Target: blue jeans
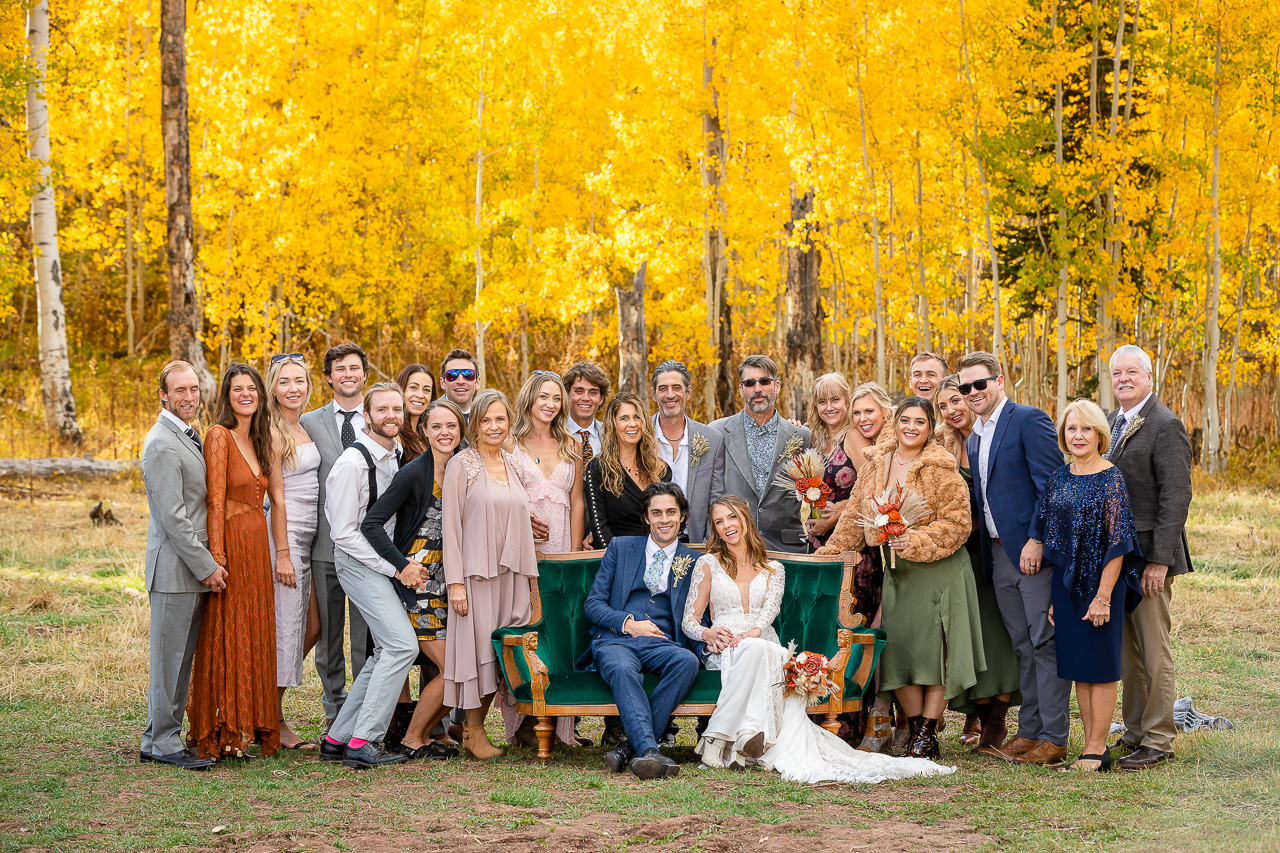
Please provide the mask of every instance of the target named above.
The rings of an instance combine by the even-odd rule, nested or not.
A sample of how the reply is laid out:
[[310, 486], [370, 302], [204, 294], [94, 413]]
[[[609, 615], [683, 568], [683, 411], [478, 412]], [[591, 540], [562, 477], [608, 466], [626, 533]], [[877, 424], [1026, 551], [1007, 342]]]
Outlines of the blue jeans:
[[[610, 687], [629, 741], [638, 756], [657, 747], [657, 737], [666, 729], [673, 711], [691, 688], [699, 668], [699, 660], [695, 653], [668, 639], [647, 637], [602, 640], [593, 646], [593, 658], [598, 672]], [[660, 680], [652, 696], [645, 695], [643, 680], [646, 672], [658, 673]]]

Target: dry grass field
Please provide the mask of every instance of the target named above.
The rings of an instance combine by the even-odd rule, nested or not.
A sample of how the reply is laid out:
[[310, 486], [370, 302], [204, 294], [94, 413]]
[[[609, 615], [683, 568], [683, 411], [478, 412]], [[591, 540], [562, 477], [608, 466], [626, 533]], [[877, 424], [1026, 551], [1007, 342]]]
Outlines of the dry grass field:
[[[690, 763], [672, 783], [646, 784], [606, 773], [598, 749], [558, 751], [548, 769], [538, 768], [527, 750], [514, 750], [491, 764], [425, 763], [357, 775], [298, 753], [199, 775], [137, 764], [136, 750], [145, 715], [148, 609], [141, 578], [147, 511], [139, 482], [41, 481], [0, 483], [0, 643], [0, 850], [138, 850], [365, 851], [418, 850], [815, 850], [1276, 850], [1280, 845], [1280, 500], [1270, 491], [1216, 489], [1199, 482], [1190, 531], [1198, 571], [1175, 587], [1175, 653], [1179, 668], [1179, 695], [1192, 695], [1199, 709], [1234, 719], [1236, 730], [1179, 736], [1177, 764], [1144, 774], [1077, 775], [1008, 766], [972, 757], [957, 746], [958, 719], [945, 732], [943, 761], [960, 766], [952, 777], [867, 787], [787, 785], [770, 774], [697, 771]], [[291, 694], [286, 714], [313, 736], [319, 719], [319, 683], [311, 671], [308, 683]], [[87, 514], [101, 498], [123, 524], [94, 529]]]

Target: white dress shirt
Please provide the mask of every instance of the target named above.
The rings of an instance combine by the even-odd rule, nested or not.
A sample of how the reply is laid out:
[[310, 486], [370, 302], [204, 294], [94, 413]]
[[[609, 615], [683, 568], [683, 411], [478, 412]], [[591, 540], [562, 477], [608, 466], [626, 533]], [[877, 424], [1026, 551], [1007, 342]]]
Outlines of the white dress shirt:
[[582, 439], [581, 432], [585, 430], [592, 449], [593, 456], [599, 455], [601, 449], [600, 430], [600, 422], [594, 419], [589, 426], [585, 427], [581, 426], [570, 417], [569, 426], [572, 434], [575, 439]]
[[990, 454], [998, 421], [1008, 401], [1007, 396], [997, 406], [986, 420], [978, 419], [975, 423], [975, 427], [979, 432], [980, 438], [979, 473], [983, 488], [984, 499], [983, 504], [984, 518], [988, 533], [994, 539], [1000, 538], [995, 522], [990, 510], [990, 501], [988, 497], [988, 482]]
[[161, 408], [160, 414], [162, 418], [167, 418], [180, 428], [178, 429], [185, 434], [188, 429], [194, 429], [190, 424], [184, 423], [181, 419], [166, 408]]
[[685, 429], [674, 449], [662, 431], [656, 414], [653, 419], [654, 426], [658, 441], [660, 457], [667, 463], [671, 470], [671, 482], [677, 484], [687, 495], [688, 491], [689, 466], [689, 457], [690, 432], [687, 419], [684, 421]]
[[[365, 429], [365, 420], [363, 414], [363, 405], [361, 404], [356, 410], [351, 422], [358, 438]], [[343, 413], [351, 410], [344, 410], [335, 398], [333, 401], [333, 410], [337, 429], [340, 437], [345, 417]]]
[[[366, 514], [369, 502], [368, 465], [363, 455], [352, 445], [345, 450], [334, 463], [326, 481], [325, 515], [330, 525], [333, 545], [372, 570], [393, 577], [397, 569], [375, 552], [359, 528]], [[368, 449], [374, 461], [379, 495], [383, 494], [400, 468], [397, 458], [400, 447], [397, 441], [390, 450], [384, 447], [366, 433], [358, 432], [356, 441]], [[388, 535], [394, 537], [395, 519], [394, 515], [384, 524]]]
[[1142, 410], [1154, 394], [1154, 391], [1148, 393], [1139, 403], [1131, 408], [1126, 408], [1121, 405], [1121, 412], [1126, 421], [1130, 420], [1133, 415]]
[[670, 583], [670, 571], [675, 552], [679, 541], [674, 541], [661, 549], [651, 536], [646, 539], [644, 567], [646, 571], [653, 560], [655, 554], [660, 550], [664, 552], [665, 556], [664, 562], [665, 570], [659, 580], [657, 594], [665, 593]]

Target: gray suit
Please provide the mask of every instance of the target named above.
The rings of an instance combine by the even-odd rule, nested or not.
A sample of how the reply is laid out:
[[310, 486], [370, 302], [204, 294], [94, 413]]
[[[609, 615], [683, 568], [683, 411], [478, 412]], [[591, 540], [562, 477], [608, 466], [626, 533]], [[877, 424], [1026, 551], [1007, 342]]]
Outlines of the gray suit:
[[207, 589], [201, 582], [219, 569], [207, 547], [207, 489], [205, 461], [201, 451], [173, 420], [162, 415], [145, 438], [141, 462], [150, 514], [145, 565], [145, 582], [151, 606], [150, 643], [150, 666], [147, 720], [141, 743], [143, 753], [166, 755], [183, 751], [181, 725], [187, 699], [192, 659], [199, 635]]
[[[690, 444], [689, 451], [692, 464], [688, 474], [686, 494], [690, 508], [686, 527], [690, 543], [706, 543], [709, 527], [709, 509], [711, 502], [724, 494], [724, 438], [721, 432], [711, 426], [694, 421], [686, 416], [686, 428]], [[694, 444], [699, 435], [707, 442], [707, 449], [693, 462]]]
[[773, 484], [779, 469], [779, 458], [792, 436], [799, 436], [802, 448], [807, 449], [810, 443], [810, 433], [807, 428], [795, 426], [785, 419], [780, 419], [767, 485], [763, 495], [757, 494], [747, 443], [744, 423], [745, 411], [718, 420], [709, 425], [724, 436], [723, 459], [721, 465], [722, 494], [735, 494], [746, 500], [752, 511], [754, 520], [769, 550], [806, 554], [808, 547], [807, 537], [800, 520], [800, 505], [793, 492]]
[[[1145, 746], [1161, 752], [1172, 752], [1176, 732], [1173, 706], [1177, 696], [1170, 636], [1172, 579], [1193, 570], [1185, 530], [1192, 494], [1191, 478], [1192, 454], [1184, 423], [1153, 395], [1133, 416], [1145, 419], [1141, 427], [1111, 453], [1109, 458], [1126, 480], [1134, 524], [1145, 560], [1169, 567], [1162, 594], [1144, 597], [1142, 603], [1125, 618], [1121, 672], [1124, 685], [1122, 706], [1126, 729], [1123, 739], [1133, 747]], [[1108, 423], [1114, 425], [1118, 410], [1109, 414]]]
[[[301, 415], [300, 423], [320, 451], [321, 461], [318, 471], [320, 512], [311, 551], [312, 582], [316, 593], [320, 622], [321, 636], [315, 648], [315, 664], [323, 689], [323, 705], [327, 718], [334, 719], [346, 698], [346, 667], [344, 641], [344, 630], [346, 622], [346, 596], [338, 580], [334, 562], [334, 548], [329, 525], [324, 510], [326, 498], [326, 481], [334, 463], [344, 450], [336, 422], [335, 405], [331, 400], [326, 406]], [[353, 682], [369, 656], [369, 630], [357, 607], [351, 606], [350, 612]]]

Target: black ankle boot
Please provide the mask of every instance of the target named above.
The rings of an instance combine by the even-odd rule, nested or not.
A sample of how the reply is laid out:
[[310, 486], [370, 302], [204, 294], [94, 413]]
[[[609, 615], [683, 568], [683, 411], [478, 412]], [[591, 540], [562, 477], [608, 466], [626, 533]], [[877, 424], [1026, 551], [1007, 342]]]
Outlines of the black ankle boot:
[[937, 734], [938, 719], [920, 717], [912, 719], [921, 720], [912, 740], [908, 755], [916, 758], [937, 759], [940, 754], [940, 749]]

